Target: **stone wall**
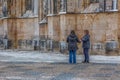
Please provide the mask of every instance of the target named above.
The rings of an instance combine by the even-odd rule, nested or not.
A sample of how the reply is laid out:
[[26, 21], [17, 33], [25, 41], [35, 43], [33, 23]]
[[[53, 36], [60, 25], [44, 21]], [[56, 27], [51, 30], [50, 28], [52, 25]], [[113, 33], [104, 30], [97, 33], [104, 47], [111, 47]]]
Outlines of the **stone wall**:
[[42, 39], [43, 40], [48, 38], [48, 27], [47, 23], [43, 24], [40, 24], [39, 26], [39, 30], [40, 32], [39, 31], [40, 39]]
[[48, 19], [48, 34], [50, 39], [54, 39], [55, 41], [59, 41], [60, 37], [59, 38], [60, 34], [60, 21], [59, 16], [49, 16]]
[[[28, 40], [29, 40], [33, 41], [36, 37], [40, 37], [38, 35], [40, 34], [36, 31], [38, 30], [39, 32], [39, 29], [36, 30], [36, 24], [38, 24], [38, 20], [37, 22], [38, 18], [30, 18], [20, 19], [16, 18], [18, 19], [8, 19], [7, 21], [8, 27], [7, 25], [8, 31], [8, 36], [11, 41], [12, 39], [13, 44], [13, 48], [19, 48], [20, 44], [22, 44], [22, 40], [24, 43]], [[21, 48], [26, 48], [26, 45], [22, 45], [24, 46], [21, 46]], [[37, 27], [39, 28], [38, 25]]]
[[[91, 39], [91, 52], [95, 54], [104, 54], [105, 52], [105, 45], [107, 41], [115, 41], [120, 43], [120, 32], [119, 34], [120, 28], [120, 15], [119, 11], [114, 11], [104, 12], [102, 13], [97, 10], [99, 7], [103, 6], [103, 2], [102, 1], [99, 3], [91, 3], [90, 5], [90, 0], [67, 0], [67, 4], [66, 2], [60, 3], [60, 0], [57, 1], [57, 6], [55, 3], [56, 0], [49, 0], [47, 1], [53, 3], [50, 5], [47, 5], [50, 3], [45, 2], [48, 0], [38, 0], [39, 2], [39, 9], [38, 13], [39, 15], [35, 12], [37, 8], [34, 4], [34, 10], [26, 10], [26, 7], [25, 0], [11, 0], [11, 2], [8, 1], [7, 4], [8, 10], [8, 14], [7, 18], [0, 18], [0, 37], [2, 34], [2, 36], [8, 33], [8, 37], [13, 43], [13, 48], [18, 48], [22, 49], [29, 48], [29, 49], [33, 48], [32, 45], [33, 43], [34, 45], [34, 41], [39, 41], [39, 39], [44, 40], [46, 40], [46, 44], [47, 42], [46, 38], [50, 44], [51, 46], [55, 42], [59, 48], [59, 43], [65, 46], [66, 44], [66, 39], [69, 34], [71, 30], [75, 30], [79, 38], [81, 38], [83, 35], [85, 29], [87, 29], [90, 31]], [[61, 7], [66, 9], [63, 9], [63, 14], [60, 10], [60, 5], [65, 5]], [[120, 10], [120, 4], [119, 6], [120, 0], [118, 0], [118, 10]], [[82, 52], [81, 48], [81, 44], [79, 44], [79, 49], [80, 47], [79, 53]], [[2, 13], [2, 9], [0, 9], [0, 13]], [[33, 41], [32, 43], [31, 45], [31, 41]], [[45, 47], [47, 44], [43, 46]], [[35, 4], [37, 4], [36, 1]], [[55, 44], [54, 47], [56, 46]], [[63, 1], [65, 0], [61, 0]], [[51, 5], [51, 9], [50, 8]]]
[[5, 32], [4, 29], [3, 22], [5, 21], [1, 19], [0, 22], [0, 36], [3, 37]]
[[[71, 30], [75, 30], [77, 35], [78, 35], [79, 39], [80, 38], [83, 36], [84, 30], [88, 29], [90, 31], [91, 39], [91, 49], [93, 52], [94, 53], [99, 54], [104, 54], [105, 47], [106, 41], [118, 41], [119, 26], [119, 22], [118, 18], [119, 14], [118, 12], [112, 12], [110, 13], [102, 13], [86, 14], [68, 14], [60, 15], [60, 22], [59, 20], [60, 26], [60, 37], [59, 41], [66, 41], [66, 39], [69, 34]], [[49, 19], [48, 22], [48, 26], [50, 31], [51, 29], [51, 32], [55, 32], [53, 28], [53, 24], [55, 20], [55, 22], [58, 20], [53, 17], [51, 17], [49, 22]], [[56, 26], [58, 30], [59, 30], [59, 27]], [[99, 52], [100, 53], [95, 53], [98, 52], [99, 49]], [[104, 52], [101, 53], [100, 51], [102, 51]], [[52, 23], [52, 26], [49, 25], [51, 25]], [[51, 36], [53, 36], [52, 34]], [[55, 39], [54, 37], [53, 39]]]

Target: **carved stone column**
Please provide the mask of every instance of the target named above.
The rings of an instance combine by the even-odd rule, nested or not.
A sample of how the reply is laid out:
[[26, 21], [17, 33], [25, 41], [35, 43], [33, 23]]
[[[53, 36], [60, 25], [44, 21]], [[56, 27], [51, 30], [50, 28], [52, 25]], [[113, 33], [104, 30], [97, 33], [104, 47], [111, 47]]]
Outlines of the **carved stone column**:
[[38, 15], [38, 0], [34, 0], [34, 15]]
[[61, 4], [60, 12], [66, 12], [66, 3], [67, 5], [66, 0], [61, 0], [60, 4]]
[[21, 3], [21, 4], [22, 16], [25, 12], [25, 0], [22, 0]]
[[43, 14], [43, 17], [46, 17], [48, 13], [48, 0], [44, 0], [43, 3], [43, 7], [42, 5], [43, 8], [43, 12], [42, 10]]
[[7, 10], [7, 3], [8, 2], [4, 1], [2, 3], [2, 13], [4, 17], [7, 17], [7, 13], [8, 15]]
[[115, 11], [119, 10], [117, 8], [117, 0], [113, 0], [113, 10]]

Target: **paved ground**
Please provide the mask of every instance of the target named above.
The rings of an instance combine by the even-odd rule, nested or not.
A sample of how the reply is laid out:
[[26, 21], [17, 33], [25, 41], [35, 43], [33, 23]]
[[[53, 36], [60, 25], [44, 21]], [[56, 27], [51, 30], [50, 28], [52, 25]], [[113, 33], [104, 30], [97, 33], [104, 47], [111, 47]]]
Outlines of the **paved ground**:
[[0, 80], [120, 80], [120, 65], [118, 64], [104, 64], [98, 63], [82, 64], [75, 64], [77, 65], [73, 64], [61, 63], [40, 63], [26, 62], [28, 63], [22, 62], [0, 62]]
[[[5, 62], [46, 62], [44, 63], [48, 62], [46, 63], [55, 62], [66, 62], [67, 64], [69, 56], [67, 55], [62, 54], [53, 52], [48, 53], [44, 53], [37, 51], [16, 51], [9, 50], [5, 51], [0, 51], [0, 61]], [[105, 56], [95, 55], [91, 55], [90, 57], [90, 61], [93, 63], [116, 63], [120, 64], [120, 56]], [[77, 55], [77, 63], [81, 63], [82, 60], [83, 62], [83, 55]]]
[[[113, 57], [99, 56], [91, 56], [91, 62], [90, 64], [86, 64], [80, 63], [79, 59], [80, 60], [82, 60], [82, 56], [78, 56], [78, 59], [79, 63], [77, 64], [69, 64], [67, 63], [68, 57], [67, 55], [57, 54], [52, 54], [33, 52], [26, 52], [22, 51], [18, 52], [6, 51], [1, 51], [0, 54], [0, 80], [120, 80], [120, 66], [119, 57], [111, 56]], [[96, 57], [98, 58], [100, 59], [96, 59]], [[98, 61], [95, 61], [96, 60]]]

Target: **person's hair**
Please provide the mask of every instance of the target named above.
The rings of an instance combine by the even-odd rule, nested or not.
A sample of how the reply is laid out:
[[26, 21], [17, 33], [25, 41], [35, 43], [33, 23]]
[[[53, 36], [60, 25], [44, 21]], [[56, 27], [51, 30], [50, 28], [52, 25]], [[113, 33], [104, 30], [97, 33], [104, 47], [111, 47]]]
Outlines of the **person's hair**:
[[87, 34], [89, 34], [89, 30], [85, 30], [83, 31]]
[[71, 30], [71, 34], [75, 34], [75, 31], [73, 30]]

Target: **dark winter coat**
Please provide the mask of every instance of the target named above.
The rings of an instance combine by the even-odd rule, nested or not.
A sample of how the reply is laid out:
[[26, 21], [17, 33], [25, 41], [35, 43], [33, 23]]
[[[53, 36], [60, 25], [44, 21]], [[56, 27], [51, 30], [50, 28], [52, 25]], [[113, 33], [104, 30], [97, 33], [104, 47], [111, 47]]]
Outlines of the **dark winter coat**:
[[5, 34], [4, 39], [8, 39], [7, 34], [6, 36]]
[[69, 50], [77, 50], [78, 48], [77, 43], [79, 43], [80, 42], [78, 38], [75, 34], [71, 34], [67, 37], [68, 49]]
[[83, 42], [82, 47], [84, 48], [88, 48], [89, 50], [90, 46], [90, 35], [85, 35], [84, 37], [83, 35], [82, 42]]

